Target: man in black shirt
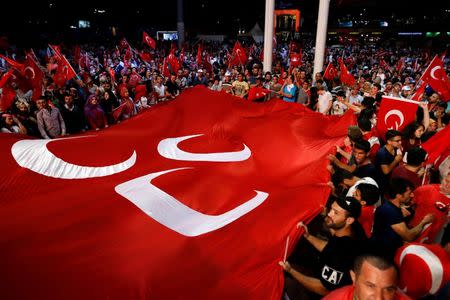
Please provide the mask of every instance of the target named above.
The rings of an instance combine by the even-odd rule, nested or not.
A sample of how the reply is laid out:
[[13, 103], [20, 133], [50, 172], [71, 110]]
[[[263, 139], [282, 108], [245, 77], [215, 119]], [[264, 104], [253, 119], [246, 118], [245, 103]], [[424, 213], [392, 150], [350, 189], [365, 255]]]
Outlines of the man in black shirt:
[[309, 276], [295, 269], [286, 261], [280, 261], [279, 263], [284, 269], [288, 273], [296, 280], [297, 287], [292, 287], [292, 280], [287, 286], [287, 294], [291, 300], [300, 299], [305, 293], [304, 289], [318, 295], [327, 295], [330, 291], [351, 283], [350, 271], [354, 260], [360, 253], [364, 243], [364, 238], [357, 233], [354, 228], [358, 223], [357, 220], [361, 213], [361, 205], [357, 200], [351, 197], [339, 198], [333, 202], [329, 211], [325, 219], [325, 225], [331, 231], [332, 236], [328, 241], [317, 237], [309, 233], [308, 228], [301, 221], [297, 226], [304, 229], [304, 236], [309, 243], [320, 252], [320, 257], [319, 278]]

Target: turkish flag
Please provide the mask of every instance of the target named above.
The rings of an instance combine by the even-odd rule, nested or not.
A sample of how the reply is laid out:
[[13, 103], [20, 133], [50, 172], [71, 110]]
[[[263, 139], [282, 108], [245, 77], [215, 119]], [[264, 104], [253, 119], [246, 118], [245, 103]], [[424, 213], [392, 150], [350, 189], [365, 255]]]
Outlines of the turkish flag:
[[442, 160], [446, 158], [446, 154], [448, 155], [450, 148], [450, 127], [447, 126], [441, 130], [434, 135], [428, 140], [422, 144], [422, 148], [426, 150], [428, 155], [427, 162], [425, 163], [434, 165], [438, 168], [441, 162], [442, 164]]
[[266, 95], [271, 93], [271, 91], [262, 87], [251, 87], [249, 91], [248, 98], [246, 98], [250, 101], [252, 101], [266, 96]]
[[25, 62], [25, 67], [23, 73], [25, 77], [31, 84], [33, 92], [32, 99], [36, 100], [41, 96], [42, 92], [42, 83], [45, 76], [45, 74], [41, 69], [38, 64], [34, 59], [32, 55], [28, 54], [27, 54]]
[[9, 58], [5, 56], [0, 54], [0, 58], [1, 58], [7, 62], [11, 67], [15, 68], [20, 71], [22, 71], [24, 67], [24, 65], [15, 61], [15, 60]]
[[246, 63], [247, 61], [247, 56], [245, 50], [238, 41], [236, 41], [234, 46], [232, 52], [231, 58], [229, 64], [231, 66], [242, 65]]
[[392, 129], [401, 131], [404, 127], [414, 121], [416, 117], [416, 113], [418, 106], [419, 102], [411, 100], [400, 98], [384, 96], [383, 95], [380, 107], [377, 117], [377, 131], [380, 137], [384, 139], [387, 130]]
[[337, 75], [337, 71], [336, 69], [331, 62], [330, 62], [326, 68], [323, 77], [328, 80], [330, 80], [334, 79]]
[[166, 60], [167, 66], [167, 67], [171, 69], [171, 73], [174, 74], [176, 74], [180, 68], [180, 65], [178, 60], [174, 53], [175, 51], [176, 50], [172, 49], [169, 54]]
[[399, 59], [396, 65], [396, 71], [400, 73], [403, 69], [405, 65], [405, 60], [403, 57]]
[[308, 222], [321, 211], [330, 193], [327, 155], [343, 142], [349, 125], [354, 123], [354, 114], [347, 114], [342, 117], [327, 117], [295, 104], [276, 99], [263, 103], [244, 101], [228, 94], [211, 91], [204, 87], [189, 88], [173, 101], [159, 104], [135, 117], [105, 130], [54, 140], [23, 139], [18, 135], [0, 134], [1, 177], [0, 252], [2, 259], [2, 285], [0, 295], [4, 299], [280, 299], [283, 288], [283, 271], [277, 263], [283, 259], [287, 237], [290, 236], [289, 253], [301, 235], [295, 225], [300, 221]]
[[152, 56], [151, 54], [147, 52], [142, 51], [138, 53], [140, 54], [139, 55], [144, 62], [150, 63], [152, 60]]
[[302, 55], [301, 48], [299, 53], [291, 53], [290, 58], [290, 66], [293, 67], [297, 67], [301, 65], [302, 65]]
[[203, 48], [201, 44], [199, 44], [198, 47], [198, 49], [196, 57], [196, 62], [198, 66], [202, 65], [203, 58], [202, 57]]
[[4, 87], [7, 83], [13, 74], [14, 70], [15, 69], [10, 69], [5, 73], [4, 73], [0, 79], [0, 88]]
[[347, 85], [350, 86], [354, 86], [356, 81], [353, 75], [349, 72], [342, 59], [343, 58], [339, 58], [338, 61], [339, 61], [340, 69], [340, 79], [342, 83]]
[[122, 50], [126, 48], [130, 48], [131, 47], [128, 42], [125, 38], [122, 38], [119, 42], [119, 48]]
[[13, 102], [15, 97], [16, 97], [16, 94], [9, 84], [8, 85], [9, 80], [13, 74], [14, 70], [15, 69], [11, 69], [7, 71], [9, 72], [4, 73], [2, 77], [0, 79], [0, 111], [4, 112], [4, 111], [8, 110]]
[[450, 101], [450, 82], [447, 77], [445, 71], [442, 60], [436, 55], [433, 59], [430, 64], [422, 75], [421, 78], [424, 82], [429, 84], [433, 89], [441, 95], [442, 100], [446, 101]]
[[59, 55], [58, 59], [57, 57], [58, 64], [56, 72], [53, 77], [54, 82], [60, 87], [64, 87], [67, 81], [77, 76], [77, 75], [73, 68], [67, 60], [64, 55], [60, 54]]
[[384, 70], [388, 70], [389, 69], [389, 65], [387, 63], [384, 59], [384, 57], [380, 62], [380, 67], [384, 69]]
[[395, 259], [396, 264], [399, 269], [400, 278], [399, 283], [399, 288], [405, 291], [405, 293], [413, 299], [418, 299], [430, 295], [434, 295], [446, 284], [450, 281], [450, 256], [443, 247], [438, 244], [431, 245], [416, 243], [411, 243], [400, 248], [397, 252]]
[[156, 47], [156, 43], [155, 40], [151, 37], [144, 31], [143, 32], [143, 43], [147, 44], [147, 45], [153, 49], [157, 48]]

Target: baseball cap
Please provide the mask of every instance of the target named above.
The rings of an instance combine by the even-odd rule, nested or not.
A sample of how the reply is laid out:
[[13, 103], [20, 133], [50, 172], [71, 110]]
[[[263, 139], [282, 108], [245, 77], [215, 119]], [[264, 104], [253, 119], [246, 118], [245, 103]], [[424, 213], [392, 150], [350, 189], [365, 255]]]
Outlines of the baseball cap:
[[227, 71], [226, 70], [225, 76], [231, 76], [231, 72]]
[[199, 73], [203, 73], [203, 70], [202, 69], [198, 69], [197, 72]]
[[357, 219], [360, 217], [361, 213], [361, 204], [353, 197], [347, 197], [343, 198], [338, 198], [336, 199], [336, 203], [342, 208], [348, 212], [350, 217]]
[[411, 89], [412, 88], [408, 85], [406, 85], [402, 87], [402, 90], [406, 91], [410, 91]]

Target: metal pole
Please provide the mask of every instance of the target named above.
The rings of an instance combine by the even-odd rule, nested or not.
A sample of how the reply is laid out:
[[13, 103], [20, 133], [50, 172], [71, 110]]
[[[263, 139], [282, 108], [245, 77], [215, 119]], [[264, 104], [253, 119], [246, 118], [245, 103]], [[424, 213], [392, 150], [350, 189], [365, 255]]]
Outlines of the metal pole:
[[313, 77], [314, 79], [315, 74], [323, 70], [325, 50], [327, 34], [327, 26], [329, 10], [329, 6], [330, 0], [320, 0], [318, 18], [316, 37], [315, 52]]
[[184, 15], [183, 12], [183, 0], [177, 0], [177, 27], [178, 41], [178, 45], [179, 49], [181, 49], [183, 42], [184, 44], [185, 36]]
[[263, 68], [264, 72], [271, 71], [272, 67], [272, 56], [273, 48], [274, 16], [275, 0], [266, 0], [265, 15], [264, 41], [264, 53]]

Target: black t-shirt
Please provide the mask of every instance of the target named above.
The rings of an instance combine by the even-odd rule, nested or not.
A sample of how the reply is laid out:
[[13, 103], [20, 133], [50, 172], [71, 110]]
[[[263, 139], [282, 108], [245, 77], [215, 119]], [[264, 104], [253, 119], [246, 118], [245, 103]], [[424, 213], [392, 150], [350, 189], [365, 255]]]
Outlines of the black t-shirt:
[[324, 287], [331, 291], [341, 287], [352, 283], [350, 275], [350, 270], [353, 266], [354, 260], [362, 251], [363, 241], [348, 236], [342, 237], [338, 237], [332, 236], [320, 255], [320, 260], [321, 266], [319, 278]]

